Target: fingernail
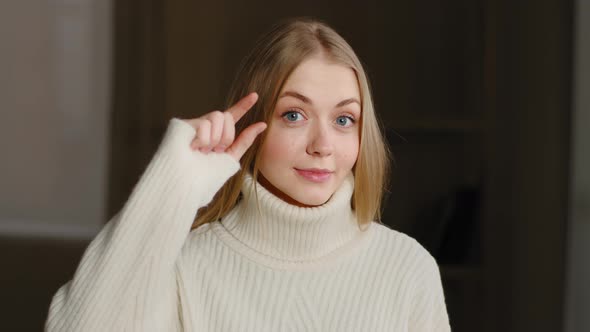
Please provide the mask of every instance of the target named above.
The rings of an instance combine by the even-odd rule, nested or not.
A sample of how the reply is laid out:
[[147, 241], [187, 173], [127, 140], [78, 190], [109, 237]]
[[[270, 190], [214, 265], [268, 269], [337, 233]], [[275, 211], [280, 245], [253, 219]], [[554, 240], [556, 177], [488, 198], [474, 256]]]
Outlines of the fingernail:
[[213, 149], [215, 150], [213, 151], [218, 152], [223, 152], [225, 150], [226, 146], [224, 145], [219, 145]]

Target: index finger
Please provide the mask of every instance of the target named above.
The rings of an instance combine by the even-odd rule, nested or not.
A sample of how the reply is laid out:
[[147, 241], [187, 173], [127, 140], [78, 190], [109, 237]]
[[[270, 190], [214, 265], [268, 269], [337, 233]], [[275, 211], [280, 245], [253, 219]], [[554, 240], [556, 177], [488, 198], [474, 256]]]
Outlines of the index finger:
[[252, 92], [238, 101], [238, 102], [225, 111], [232, 115], [234, 122], [238, 122], [245, 113], [255, 104], [258, 99], [258, 95], [256, 92]]

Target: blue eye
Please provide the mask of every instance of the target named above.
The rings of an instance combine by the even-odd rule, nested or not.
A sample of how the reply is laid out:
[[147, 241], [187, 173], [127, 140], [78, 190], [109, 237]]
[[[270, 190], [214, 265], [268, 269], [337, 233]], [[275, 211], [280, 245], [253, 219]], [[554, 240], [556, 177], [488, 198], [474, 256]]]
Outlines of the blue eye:
[[282, 114], [283, 119], [284, 117], [287, 121], [291, 122], [295, 122], [298, 120], [303, 118], [301, 114], [299, 112], [293, 111], [288, 111]]
[[355, 121], [352, 117], [348, 116], [339, 116], [336, 121], [338, 125], [345, 127], [347, 127], [352, 126], [355, 122]]

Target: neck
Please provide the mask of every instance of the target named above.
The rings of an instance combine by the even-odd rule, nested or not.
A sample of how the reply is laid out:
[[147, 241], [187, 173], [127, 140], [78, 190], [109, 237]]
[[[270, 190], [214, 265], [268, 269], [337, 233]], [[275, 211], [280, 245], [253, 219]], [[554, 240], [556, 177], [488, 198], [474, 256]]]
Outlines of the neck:
[[259, 253], [276, 259], [288, 261], [304, 261], [317, 259], [332, 253], [342, 247], [362, 233], [351, 205], [351, 199], [354, 187], [354, 178], [351, 173], [327, 202], [320, 206], [308, 207], [303, 207], [291, 204], [275, 195], [263, 186], [255, 182], [250, 174], [246, 174], [242, 188], [242, 200], [223, 218], [222, 223], [231, 234], [246, 246]]

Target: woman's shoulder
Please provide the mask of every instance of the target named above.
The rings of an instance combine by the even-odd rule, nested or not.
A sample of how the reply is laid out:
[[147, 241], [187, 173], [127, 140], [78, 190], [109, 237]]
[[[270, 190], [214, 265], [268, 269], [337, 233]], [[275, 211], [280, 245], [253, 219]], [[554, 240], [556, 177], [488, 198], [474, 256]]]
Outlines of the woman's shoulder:
[[403, 244], [407, 246], [410, 246], [416, 250], [425, 250], [421, 244], [416, 240], [412, 237], [400, 231], [395, 229], [388, 225], [374, 221], [373, 221], [371, 226], [374, 228], [375, 236], [378, 241], [384, 241], [388, 243], [394, 243]]
[[213, 231], [212, 222], [208, 222], [200, 225], [190, 231], [187, 237], [186, 242], [197, 242], [201, 241], [205, 238], [209, 237], [212, 233]]
[[386, 257], [400, 263], [416, 266], [417, 265], [437, 266], [436, 262], [434, 258], [427, 249], [426, 249], [414, 238], [400, 231], [394, 229], [387, 225], [373, 221], [372, 225], [374, 233], [373, 240], [373, 247]]
[[194, 255], [197, 253], [201, 253], [204, 251], [208, 251], [206, 247], [212, 246], [212, 236], [213, 230], [212, 223], [204, 223], [193, 229], [189, 232], [186, 238], [184, 243], [182, 252], [183, 256], [187, 254]]

